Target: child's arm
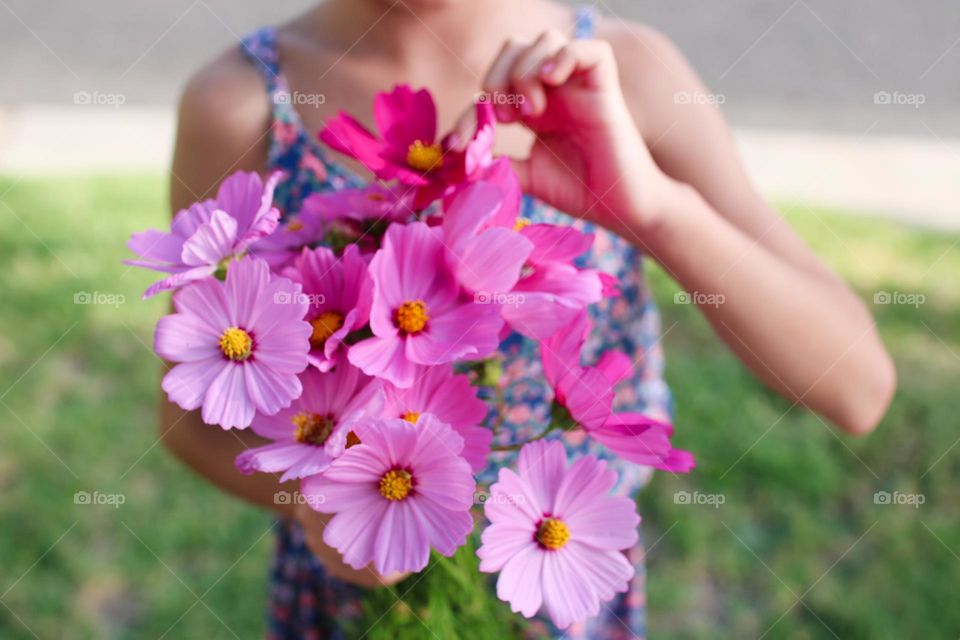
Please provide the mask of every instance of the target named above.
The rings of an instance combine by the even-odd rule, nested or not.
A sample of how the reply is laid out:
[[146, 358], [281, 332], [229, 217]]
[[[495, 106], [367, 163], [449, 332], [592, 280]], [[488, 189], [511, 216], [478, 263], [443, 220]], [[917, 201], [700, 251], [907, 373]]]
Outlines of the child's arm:
[[[524, 111], [499, 110], [500, 120], [520, 120], [538, 135], [529, 158], [516, 164], [525, 188], [563, 210], [578, 212], [624, 236], [653, 257], [688, 291], [711, 295], [723, 303], [699, 305], [717, 332], [756, 375], [788, 398], [817, 411], [848, 432], [862, 434], [872, 430], [884, 414], [895, 388], [895, 371], [864, 305], [832, 272], [822, 265], [779, 215], [757, 195], [740, 164], [730, 132], [694, 72], [670, 43], [658, 34], [631, 29], [610, 36], [610, 41], [568, 41], [560, 34], [545, 34], [534, 44], [507, 43], [491, 70], [483, 87], [490, 92], [516, 91], [526, 96]], [[617, 56], [630, 72], [618, 73]]]
[[[171, 177], [171, 204], [174, 212], [215, 193], [220, 182], [231, 173], [240, 170], [265, 172], [270, 112], [261, 77], [235, 50], [226, 54], [195, 76], [185, 91], [180, 108], [178, 131]], [[234, 458], [243, 450], [268, 443], [248, 430], [226, 430], [203, 423], [199, 411], [186, 412], [164, 400], [161, 408], [160, 437], [169, 450], [205, 479], [234, 495], [277, 512], [280, 516], [297, 520], [303, 528], [308, 546], [321, 561], [329, 575], [365, 587], [388, 585], [398, 581], [403, 575], [382, 577], [371, 568], [356, 571], [343, 563], [337, 551], [323, 543], [322, 534], [329, 516], [315, 512], [304, 504], [292, 504], [295, 500], [279, 501], [274, 496], [281, 491], [292, 497], [300, 486], [297, 482], [278, 483], [278, 477], [260, 473], [245, 476], [234, 468]]]

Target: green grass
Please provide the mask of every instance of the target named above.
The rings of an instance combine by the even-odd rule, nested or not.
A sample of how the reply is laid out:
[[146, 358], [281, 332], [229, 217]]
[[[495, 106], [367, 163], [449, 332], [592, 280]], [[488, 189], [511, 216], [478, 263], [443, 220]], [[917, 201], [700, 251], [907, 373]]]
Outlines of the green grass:
[[[640, 498], [648, 553], [650, 630], [654, 638], [891, 638], [956, 638], [960, 633], [960, 610], [954, 605], [960, 577], [960, 435], [956, 428], [960, 414], [960, 249], [956, 237], [920, 232], [891, 224], [799, 208], [788, 215], [803, 236], [868, 299], [897, 362], [901, 387], [889, 415], [875, 435], [860, 441], [835, 435], [819, 420], [764, 390], [716, 340], [692, 307], [673, 304], [675, 286], [656, 270], [650, 275], [664, 315], [669, 380], [678, 398], [678, 444], [697, 453], [701, 466], [686, 478], [660, 474]], [[0, 638], [209, 638], [260, 637], [271, 543], [271, 518], [218, 492], [173, 461], [157, 441], [154, 406], [161, 366], [149, 349], [154, 321], [164, 311], [166, 300], [138, 300], [152, 276], [120, 265], [129, 233], [165, 222], [164, 182], [157, 177], [0, 181], [0, 532]], [[482, 581], [467, 550], [439, 563], [422, 578], [398, 586], [403, 602], [384, 590], [364, 602], [369, 638], [429, 638], [424, 623], [441, 638], [502, 638], [512, 616], [476, 586]], [[922, 493], [926, 502], [918, 508], [874, 504], [875, 491]], [[922, 307], [871, 305], [877, 290], [925, 295]], [[75, 491], [124, 495], [122, 506], [74, 504]], [[677, 491], [723, 495], [721, 507], [676, 504]], [[78, 291], [126, 297], [120, 304], [75, 305]]]

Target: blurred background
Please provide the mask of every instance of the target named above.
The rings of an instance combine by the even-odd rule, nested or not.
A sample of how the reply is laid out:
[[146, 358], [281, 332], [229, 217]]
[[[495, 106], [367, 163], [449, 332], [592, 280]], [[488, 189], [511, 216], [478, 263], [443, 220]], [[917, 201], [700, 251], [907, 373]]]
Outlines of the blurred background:
[[[647, 562], [651, 638], [958, 638], [960, 632], [955, 592], [960, 584], [960, 286], [960, 3], [944, 0], [909, 3], [893, 0], [728, 0], [722, 4], [688, 0], [599, 0], [601, 13], [656, 26], [678, 42], [711, 89], [710, 99], [729, 116], [754, 179], [821, 257], [840, 272], [868, 302], [898, 365], [900, 390], [887, 419], [868, 440], [835, 435], [822, 421], [764, 390], [713, 337], [705, 323], [663, 274], [652, 268], [653, 286], [662, 310], [669, 379], [677, 398], [678, 444], [697, 453], [701, 466], [688, 477], [658, 476], [640, 498]], [[121, 266], [129, 233], [167, 220], [166, 186], [177, 95], [192, 71], [256, 26], [283, 21], [312, 4], [309, 0], [254, 2], [215, 0], [128, 1], [0, 0], [0, 425], [0, 638], [260, 637], [273, 526], [266, 514], [225, 497], [169, 458], [154, 426], [160, 364], [151, 351], [152, 328], [167, 302], [138, 300], [152, 276]], [[463, 554], [416, 583], [372, 595], [365, 604], [369, 638], [425, 637], [423, 618], [438, 637], [495, 637], [505, 607], [484, 600]]]

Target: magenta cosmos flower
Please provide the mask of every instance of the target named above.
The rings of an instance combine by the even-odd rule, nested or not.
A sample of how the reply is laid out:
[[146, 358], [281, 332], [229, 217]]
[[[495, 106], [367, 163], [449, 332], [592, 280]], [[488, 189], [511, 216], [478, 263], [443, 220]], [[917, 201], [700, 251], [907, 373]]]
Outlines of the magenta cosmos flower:
[[567, 469], [565, 449], [559, 441], [541, 441], [525, 445], [519, 454], [518, 473], [502, 468], [485, 505], [485, 514], [491, 523], [482, 533], [482, 545], [478, 550], [481, 572], [500, 572], [497, 584], [497, 596], [510, 604], [512, 610], [530, 618], [543, 607], [557, 627], [564, 628], [597, 614], [602, 603], [626, 590], [635, 570], [622, 551], [638, 543], [637, 527], [640, 521], [634, 502], [628, 497], [614, 497], [608, 494], [616, 481], [616, 473], [592, 456], [583, 456]]
[[353, 345], [348, 352], [349, 361], [367, 374], [383, 378], [402, 389], [414, 385], [417, 366], [442, 364], [465, 358], [483, 358], [492, 353], [499, 343], [498, 334], [503, 325], [497, 305], [477, 304], [463, 299], [455, 277], [447, 266], [445, 248], [438, 230], [418, 222], [406, 225], [392, 224], [385, 235], [382, 247], [372, 259], [368, 270], [375, 283], [370, 323], [374, 337]]
[[292, 267], [282, 272], [285, 276], [302, 285], [304, 297], [309, 304], [306, 318], [313, 328], [310, 340], [311, 348], [309, 356], [310, 363], [322, 371], [329, 371], [338, 361], [336, 357], [348, 334], [362, 327], [368, 322], [372, 297], [372, 281], [368, 275], [366, 262], [355, 245], [349, 245], [339, 259], [330, 248], [305, 249]]
[[573, 260], [589, 249], [595, 237], [573, 228], [544, 224], [530, 224], [523, 227], [524, 221], [520, 221], [521, 235], [534, 245], [527, 259], [520, 278], [512, 292], [516, 303], [504, 307], [503, 316], [514, 330], [531, 338], [542, 341], [552, 336], [572, 322], [575, 317], [589, 305], [599, 301], [603, 297], [604, 283], [599, 271], [592, 269], [579, 269]]
[[460, 455], [464, 440], [448, 426], [430, 415], [423, 415], [414, 429], [406, 420], [392, 419], [361, 421], [355, 429], [360, 441], [337, 458], [324, 473], [306, 478], [302, 483], [302, 490], [309, 504], [318, 511], [335, 514], [324, 530], [323, 541], [338, 550], [348, 565], [360, 570], [372, 562], [381, 574], [422, 570], [427, 565], [431, 546], [443, 555], [450, 556], [464, 543], [474, 524], [470, 511], [476, 486], [467, 463]]
[[289, 405], [303, 391], [297, 374], [306, 368], [311, 326], [302, 319], [308, 306], [302, 299], [300, 286], [285, 278], [272, 276], [266, 263], [251, 257], [231, 263], [224, 283], [212, 278], [196, 281], [176, 292], [172, 298], [176, 313], [161, 318], [157, 325], [154, 344], [156, 353], [166, 360], [179, 363], [163, 378], [162, 387], [172, 401], [187, 411], [202, 407], [203, 422], [229, 428], [244, 428], [250, 425], [256, 411], [271, 416]]
[[454, 375], [451, 365], [439, 365], [423, 369], [413, 386], [407, 389], [401, 389], [389, 384], [384, 385], [385, 397], [383, 416], [387, 418], [400, 418], [415, 424], [423, 415], [430, 414], [452, 427], [464, 440], [464, 447], [461, 455], [470, 465], [474, 472], [478, 472], [486, 466], [493, 434], [491, 430], [481, 426], [488, 413], [488, 406], [477, 397], [475, 389], [465, 375]]
[[357, 369], [344, 362], [328, 373], [322, 373], [311, 366], [299, 376], [304, 391], [291, 406], [272, 416], [256, 415], [250, 428], [256, 433], [275, 442], [245, 451], [236, 458], [236, 466], [243, 473], [263, 472], [282, 473], [281, 482], [322, 472], [346, 449], [353, 424], [364, 417], [379, 415], [383, 407], [384, 396], [379, 382], [364, 375]]
[[279, 223], [280, 211], [272, 205], [273, 192], [282, 174], [276, 172], [264, 183], [256, 173], [237, 172], [222, 182], [215, 199], [199, 202], [175, 215], [169, 233], [153, 230], [134, 234], [128, 244], [128, 248], [145, 259], [124, 261], [128, 264], [172, 274], [147, 289], [143, 297], [149, 297], [161, 291], [173, 289], [224, 270], [230, 261], [243, 255], [254, 242], [271, 234]]
[[374, 120], [381, 137], [377, 137], [350, 115], [342, 112], [329, 121], [319, 135], [320, 139], [333, 148], [358, 160], [379, 178], [385, 180], [396, 179], [405, 184], [423, 188], [436, 181], [439, 173], [444, 171], [446, 150], [438, 138], [436, 106], [429, 92], [424, 89], [414, 92], [408, 85], [399, 85], [390, 93], [378, 93], [374, 101]]
[[544, 375], [554, 391], [554, 403], [566, 412], [572, 428], [578, 427], [619, 456], [634, 463], [677, 473], [686, 473], [695, 466], [692, 454], [672, 447], [670, 440], [673, 430], [671, 425], [636, 412], [614, 413], [613, 406], [616, 385], [629, 377], [633, 370], [633, 364], [625, 354], [613, 351], [605, 352], [593, 367], [581, 366], [579, 360], [583, 345], [591, 327], [585, 311], [568, 327], [552, 338], [541, 343], [541, 354]]
[[494, 119], [491, 104], [478, 105], [477, 129], [463, 151], [452, 150], [449, 139], [442, 140], [438, 137], [436, 104], [427, 90], [413, 91], [408, 85], [398, 85], [391, 93], [379, 93], [374, 100], [374, 120], [380, 137], [372, 133], [350, 115], [342, 112], [329, 121], [319, 135], [322, 141], [338, 151], [355, 158], [382, 180], [395, 180], [416, 188], [413, 207], [423, 209], [453, 186], [468, 180], [468, 170], [476, 174], [491, 163]]

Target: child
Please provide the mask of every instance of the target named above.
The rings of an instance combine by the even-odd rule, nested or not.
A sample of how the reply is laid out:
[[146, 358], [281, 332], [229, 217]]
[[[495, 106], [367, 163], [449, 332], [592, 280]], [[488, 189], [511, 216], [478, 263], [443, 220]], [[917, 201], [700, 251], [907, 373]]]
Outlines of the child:
[[[280, 28], [259, 30], [203, 69], [192, 79], [183, 97], [171, 186], [174, 212], [212, 193], [224, 176], [238, 169], [287, 172], [275, 200], [284, 213], [296, 213], [304, 197], [314, 192], [362, 185], [370, 176], [359, 165], [324, 148], [315, 139], [324, 122], [342, 108], [370, 122], [372, 95], [401, 83], [430, 89], [438, 102], [441, 131], [468, 128], [463, 117], [479, 94], [494, 101], [499, 122], [497, 152], [512, 156], [526, 194], [523, 215], [534, 220], [558, 220], [567, 212], [598, 233], [588, 262], [618, 279], [621, 296], [597, 305], [587, 356], [615, 347], [633, 355], [637, 369], [617, 406], [669, 419], [671, 398], [663, 380], [658, 315], [643, 281], [641, 253], [656, 261], [698, 301], [707, 294], [714, 303], [700, 307], [719, 335], [755, 374], [791, 401], [804, 404], [850, 434], [868, 434], [881, 419], [893, 393], [896, 374], [864, 306], [815, 256], [753, 189], [738, 158], [726, 123], [708, 100], [681, 99], [707, 91], [669, 40], [648, 28], [539, 0], [328, 0]], [[225, 490], [277, 511], [283, 519], [273, 580], [269, 638], [338, 637], [341, 621], [357, 613], [357, 589], [392, 583], [403, 577], [350, 569], [320, 540], [325, 517], [302, 505], [275, 504], [276, 480], [268, 475], [241, 476], [232, 465], [237, 452], [262, 443], [252, 433], [223, 432], [169, 405], [165, 413], [164, 442], [189, 465]], [[535, 427], [547, 404], [540, 379], [536, 344], [513, 334], [501, 347], [506, 359], [504, 390], [513, 411], [505, 426], [516, 433]], [[630, 590], [612, 601], [600, 616], [567, 632], [567, 638], [643, 637], [642, 573]], [[619, 491], [633, 495], [647, 478], [636, 466], [612, 459], [621, 476]], [[567, 447], [583, 452], [592, 446], [569, 439]]]

